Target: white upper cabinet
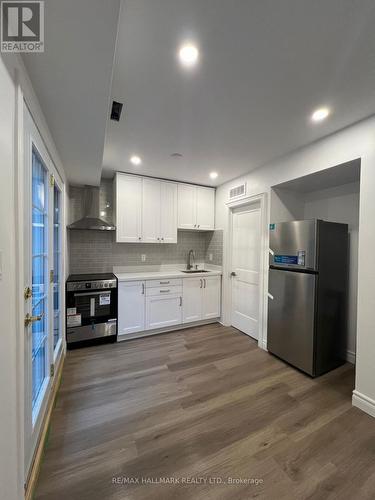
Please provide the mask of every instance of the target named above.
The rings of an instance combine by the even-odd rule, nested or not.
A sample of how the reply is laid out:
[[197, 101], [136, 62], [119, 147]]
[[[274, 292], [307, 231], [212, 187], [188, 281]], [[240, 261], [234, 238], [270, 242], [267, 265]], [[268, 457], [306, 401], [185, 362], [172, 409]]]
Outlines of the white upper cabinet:
[[182, 229], [201, 230], [214, 230], [215, 199], [215, 189], [198, 186], [183, 184], [178, 184], [178, 228]]
[[177, 243], [177, 184], [174, 183], [161, 181], [160, 186], [161, 199], [160, 204], [160, 227], [161, 243]]
[[214, 230], [215, 194], [215, 189], [187, 184], [178, 184], [173, 182], [116, 172], [114, 197], [115, 198], [116, 242], [145, 243], [177, 243], [177, 229], [194, 230]]
[[196, 186], [183, 184], [178, 184], [178, 228], [185, 229], [196, 229]]
[[117, 173], [115, 183], [115, 203], [116, 207], [115, 211], [116, 217], [116, 242], [140, 242], [142, 239], [142, 178], [125, 174]]
[[203, 229], [210, 230], [214, 229], [214, 223], [215, 201], [215, 190], [211, 188], [199, 187], [199, 185], [196, 189], [196, 203], [197, 225], [198, 229]]
[[161, 183], [159, 180], [143, 178], [142, 201], [142, 241], [145, 243], [157, 243], [161, 241], [161, 235], [160, 231], [161, 225], [161, 206], [160, 208], [161, 200]]

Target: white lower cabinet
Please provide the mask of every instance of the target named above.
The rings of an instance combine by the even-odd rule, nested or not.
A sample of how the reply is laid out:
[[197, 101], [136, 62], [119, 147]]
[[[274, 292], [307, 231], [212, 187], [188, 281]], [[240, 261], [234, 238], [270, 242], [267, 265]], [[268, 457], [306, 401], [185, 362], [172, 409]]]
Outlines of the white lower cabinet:
[[181, 294], [171, 294], [173, 295], [166, 294], [162, 295], [151, 295], [146, 298], [146, 330], [161, 328], [177, 325], [182, 323], [182, 298]]
[[196, 278], [188, 278], [183, 280], [183, 297], [184, 301], [183, 310], [183, 323], [215, 318], [219, 317], [221, 313], [221, 280], [220, 276], [210, 276], [212, 277]]
[[180, 279], [166, 279], [142, 281], [119, 282], [118, 289], [118, 332], [119, 340], [126, 339], [126, 335], [149, 330], [166, 328], [176, 325], [217, 318], [221, 316], [221, 276], [208, 276], [206, 277], [192, 277]]
[[219, 317], [221, 314], [221, 280], [220, 276], [214, 276], [210, 277], [204, 278], [203, 290], [202, 311], [202, 319], [210, 319]]
[[118, 333], [119, 337], [127, 334], [139, 332], [145, 330], [145, 283], [141, 281], [134, 281], [130, 282], [119, 282], [118, 287]]
[[202, 294], [203, 282], [202, 278], [188, 278], [183, 280], [183, 323], [198, 321], [202, 318]]

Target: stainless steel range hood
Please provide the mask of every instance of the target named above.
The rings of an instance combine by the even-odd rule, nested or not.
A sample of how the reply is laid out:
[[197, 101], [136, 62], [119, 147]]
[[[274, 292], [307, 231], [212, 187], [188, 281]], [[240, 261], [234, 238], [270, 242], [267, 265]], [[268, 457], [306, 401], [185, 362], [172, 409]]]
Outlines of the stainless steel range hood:
[[107, 222], [100, 217], [99, 188], [91, 186], [85, 186], [83, 197], [83, 217], [68, 226], [69, 229], [94, 230], [103, 230], [112, 231], [116, 230], [115, 226]]

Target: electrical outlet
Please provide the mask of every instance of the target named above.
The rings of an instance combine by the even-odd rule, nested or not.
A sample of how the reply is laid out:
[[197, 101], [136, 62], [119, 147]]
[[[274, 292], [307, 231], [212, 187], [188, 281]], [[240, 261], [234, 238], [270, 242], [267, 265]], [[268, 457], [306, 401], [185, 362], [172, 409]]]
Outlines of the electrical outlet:
[[146, 254], [141, 254], [141, 261], [144, 262], [146, 261]]
[[212, 261], [213, 259], [213, 255], [211, 252], [209, 255], [209, 261]]

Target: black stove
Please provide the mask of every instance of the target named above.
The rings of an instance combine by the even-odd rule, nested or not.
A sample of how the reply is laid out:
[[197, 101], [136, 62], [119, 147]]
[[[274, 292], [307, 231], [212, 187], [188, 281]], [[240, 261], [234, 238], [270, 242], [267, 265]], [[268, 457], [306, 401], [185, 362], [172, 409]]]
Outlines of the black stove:
[[86, 274], [72, 274], [68, 276], [67, 282], [80, 281], [88, 281], [107, 280], [116, 279], [115, 275], [112, 273], [90, 273]]
[[66, 335], [68, 347], [77, 347], [88, 344], [101, 342], [116, 341], [117, 335], [117, 277], [112, 273], [89, 273], [87, 274], [73, 274], [68, 277], [66, 284]]

